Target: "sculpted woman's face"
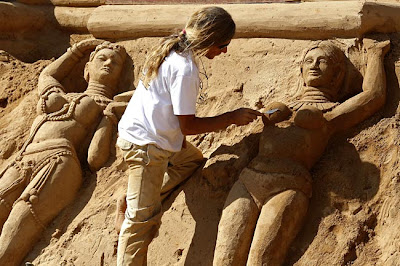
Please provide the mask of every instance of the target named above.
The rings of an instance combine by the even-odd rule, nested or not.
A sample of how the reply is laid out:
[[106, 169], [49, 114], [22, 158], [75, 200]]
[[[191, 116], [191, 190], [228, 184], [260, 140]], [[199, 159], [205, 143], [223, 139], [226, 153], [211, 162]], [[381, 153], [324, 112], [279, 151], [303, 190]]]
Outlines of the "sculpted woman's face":
[[318, 87], [324, 87], [326, 88], [330, 86], [332, 81], [335, 74], [335, 69], [334, 65], [324, 51], [320, 48], [316, 48], [309, 51], [306, 55], [303, 63], [302, 70], [302, 74], [304, 82], [307, 86]]
[[93, 81], [104, 85], [113, 86], [117, 83], [121, 73], [123, 65], [123, 59], [118, 52], [111, 49], [106, 48], [99, 51], [95, 56], [91, 62], [88, 62], [88, 67], [89, 77], [90, 81]]

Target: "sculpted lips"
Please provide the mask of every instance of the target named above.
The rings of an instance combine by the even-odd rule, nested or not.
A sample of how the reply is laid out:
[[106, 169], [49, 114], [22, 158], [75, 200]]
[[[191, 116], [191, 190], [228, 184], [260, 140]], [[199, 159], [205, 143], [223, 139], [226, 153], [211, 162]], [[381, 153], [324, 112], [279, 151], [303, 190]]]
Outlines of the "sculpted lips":
[[308, 74], [313, 76], [317, 76], [321, 75], [320, 71], [316, 70], [310, 70], [308, 73]]
[[103, 70], [109, 73], [111, 72], [111, 69], [108, 67], [102, 67], [101, 70]]

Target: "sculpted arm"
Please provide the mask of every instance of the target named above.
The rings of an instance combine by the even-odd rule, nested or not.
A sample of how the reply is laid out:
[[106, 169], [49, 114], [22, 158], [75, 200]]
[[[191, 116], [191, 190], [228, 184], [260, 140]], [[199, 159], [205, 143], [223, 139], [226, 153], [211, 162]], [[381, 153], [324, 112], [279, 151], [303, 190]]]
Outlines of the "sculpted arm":
[[[127, 98], [126, 95], [130, 95], [133, 93], [124, 93], [115, 97], [116, 100], [112, 102], [108, 105], [104, 111], [104, 115], [97, 128], [88, 149], [88, 158], [87, 160], [91, 170], [95, 171], [99, 169], [106, 163], [109, 158], [111, 149], [111, 145], [113, 137], [114, 129], [117, 126], [119, 118], [121, 117], [125, 110], [130, 97]], [[118, 101], [121, 99], [126, 101]]]
[[87, 160], [90, 168], [93, 172], [99, 169], [105, 164], [108, 159], [110, 155], [111, 147], [111, 141], [112, 141], [114, 122], [107, 116], [103, 116], [103, 117], [98, 126], [93, 137], [88, 150], [88, 156]]
[[341, 104], [332, 111], [326, 114], [325, 117], [333, 131], [340, 131], [351, 127], [359, 123], [379, 110], [384, 105], [386, 97], [386, 77], [384, 67], [384, 56], [389, 50], [390, 46], [390, 42], [388, 41], [372, 44], [372, 40], [364, 40], [364, 44], [367, 49], [367, 67], [362, 87], [363, 91]]

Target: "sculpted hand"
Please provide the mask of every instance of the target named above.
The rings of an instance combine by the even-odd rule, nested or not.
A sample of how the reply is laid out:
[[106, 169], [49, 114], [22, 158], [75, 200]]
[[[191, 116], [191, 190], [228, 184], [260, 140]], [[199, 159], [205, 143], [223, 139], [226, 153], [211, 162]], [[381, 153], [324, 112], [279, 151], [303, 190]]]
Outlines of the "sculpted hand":
[[233, 124], [240, 126], [249, 124], [251, 122], [255, 120], [258, 116], [262, 116], [263, 114], [255, 110], [248, 108], [241, 108], [231, 112], [231, 119], [233, 122]]
[[131, 90], [131, 91], [124, 92], [116, 95], [114, 96], [113, 101], [120, 102], [124, 102], [128, 103], [133, 95], [134, 91], [135, 90]]
[[75, 44], [76, 48], [81, 52], [83, 53], [87, 51], [88, 50], [94, 50], [96, 46], [104, 42], [104, 40], [96, 39], [87, 39], [82, 41], [81, 41]]
[[104, 115], [108, 117], [117, 125], [118, 121], [124, 113], [129, 101], [132, 96], [134, 92], [135, 91], [129, 91], [117, 95], [115, 96], [114, 97], [112, 102], [108, 104], [104, 111]]
[[76, 61], [79, 61], [84, 55], [87, 51], [93, 51], [97, 45], [98, 45], [105, 41], [103, 41], [98, 39], [86, 39], [88, 40], [84, 40], [72, 45], [69, 49], [68, 47], [68, 51], [73, 52], [69, 55]]
[[365, 48], [368, 53], [382, 53], [383, 57], [390, 49], [390, 40], [379, 41], [367, 38], [364, 38], [363, 40], [364, 50]]
[[104, 115], [109, 117], [109, 118], [113, 120], [113, 122], [117, 124], [119, 119], [120, 119], [125, 110], [127, 106], [128, 102], [124, 102], [112, 101], [112, 102], [108, 104], [103, 113], [104, 113]]

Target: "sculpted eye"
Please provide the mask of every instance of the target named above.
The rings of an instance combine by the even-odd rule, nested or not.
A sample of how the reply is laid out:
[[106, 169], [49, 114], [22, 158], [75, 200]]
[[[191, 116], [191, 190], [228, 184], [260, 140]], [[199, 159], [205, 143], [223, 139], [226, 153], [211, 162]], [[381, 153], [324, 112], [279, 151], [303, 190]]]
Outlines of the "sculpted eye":
[[328, 61], [325, 59], [320, 59], [319, 62], [322, 63], [327, 64]]
[[307, 58], [305, 61], [305, 63], [310, 64], [314, 61], [310, 58]]

